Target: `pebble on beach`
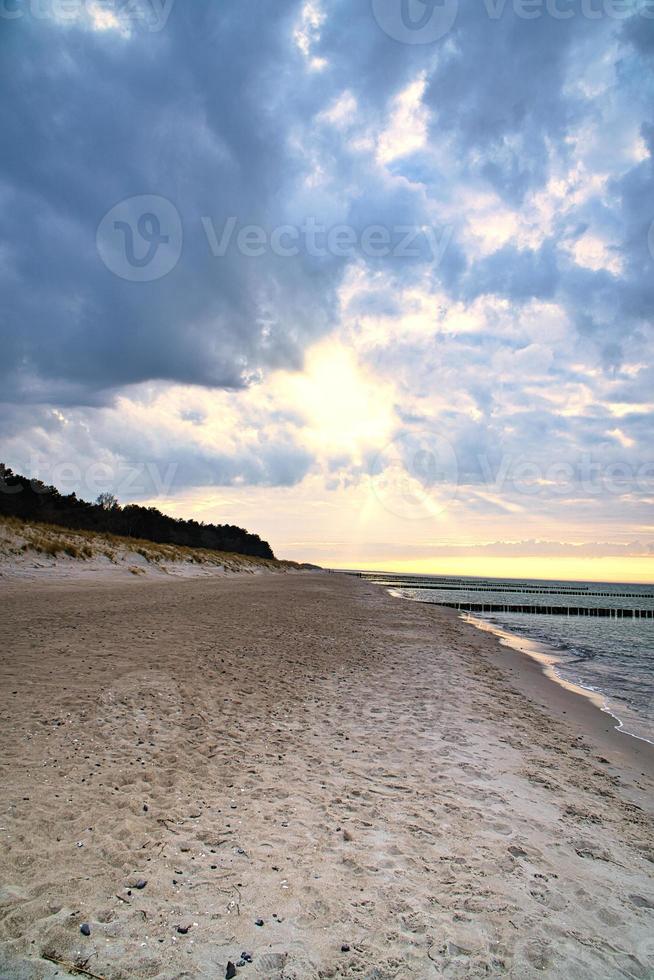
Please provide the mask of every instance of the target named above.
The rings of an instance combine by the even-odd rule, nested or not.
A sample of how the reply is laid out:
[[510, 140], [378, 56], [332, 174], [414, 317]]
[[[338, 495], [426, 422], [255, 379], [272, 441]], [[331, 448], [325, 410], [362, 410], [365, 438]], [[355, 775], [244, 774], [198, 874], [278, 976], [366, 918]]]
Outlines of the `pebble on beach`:
[[89, 924], [88, 923], [84, 923], [80, 926], [80, 930], [81, 934], [88, 937], [91, 933], [91, 928]]
[[236, 977], [237, 973], [236, 968], [233, 962], [229, 961], [227, 964], [226, 972], [225, 976], [227, 980], [232, 980]]

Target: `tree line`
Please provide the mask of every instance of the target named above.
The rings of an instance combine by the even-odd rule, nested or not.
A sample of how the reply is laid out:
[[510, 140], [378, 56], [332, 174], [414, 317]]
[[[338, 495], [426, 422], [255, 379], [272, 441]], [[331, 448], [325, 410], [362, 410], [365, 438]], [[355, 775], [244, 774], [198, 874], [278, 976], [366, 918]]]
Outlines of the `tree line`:
[[112, 494], [101, 494], [94, 504], [78, 498], [75, 493], [63, 495], [54, 487], [12, 472], [8, 467], [0, 463], [0, 514], [30, 520], [53, 524], [76, 530], [85, 530], [153, 541], [159, 543], [230, 552], [272, 559], [274, 555], [270, 545], [258, 536], [236, 526], [207, 524], [193, 520], [176, 519], [162, 513], [156, 507], [145, 507], [135, 504], [120, 505]]

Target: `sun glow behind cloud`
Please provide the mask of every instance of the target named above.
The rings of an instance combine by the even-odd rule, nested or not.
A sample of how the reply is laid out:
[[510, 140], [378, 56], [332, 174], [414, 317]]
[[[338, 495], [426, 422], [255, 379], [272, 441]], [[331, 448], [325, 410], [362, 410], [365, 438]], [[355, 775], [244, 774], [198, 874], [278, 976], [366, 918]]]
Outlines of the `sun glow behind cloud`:
[[279, 401], [303, 417], [305, 424], [305, 437], [313, 450], [321, 455], [346, 452], [359, 462], [363, 450], [380, 444], [389, 437], [393, 426], [392, 387], [377, 380], [358, 364], [354, 353], [341, 343], [327, 341], [310, 350], [302, 373], [282, 375], [274, 379], [272, 387]]

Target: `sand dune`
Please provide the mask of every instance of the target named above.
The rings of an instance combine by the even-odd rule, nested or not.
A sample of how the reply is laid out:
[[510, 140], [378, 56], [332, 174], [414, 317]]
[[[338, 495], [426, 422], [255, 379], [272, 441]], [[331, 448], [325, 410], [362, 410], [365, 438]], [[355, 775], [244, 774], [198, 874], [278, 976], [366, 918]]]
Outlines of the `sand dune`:
[[[68, 974], [46, 956], [105, 978], [218, 978], [247, 951], [254, 961], [238, 968], [238, 976], [304, 980], [315, 978], [558, 977], [584, 979], [654, 976], [654, 847], [647, 807], [652, 785], [650, 749], [611, 732], [610, 720], [569, 692], [560, 692], [531, 665], [444, 609], [394, 600], [377, 587], [339, 575], [308, 574], [174, 581], [7, 582], [2, 587], [0, 977], [47, 978]], [[550, 696], [554, 707], [547, 713], [539, 704]]]
[[109, 534], [79, 530], [0, 516], [0, 578], [35, 579], [45, 574], [49, 579], [56, 570], [58, 578], [87, 580], [89, 576], [114, 580], [135, 575], [190, 577], [231, 573], [248, 574], [275, 571], [285, 572], [316, 567], [301, 565], [295, 562], [160, 543]]

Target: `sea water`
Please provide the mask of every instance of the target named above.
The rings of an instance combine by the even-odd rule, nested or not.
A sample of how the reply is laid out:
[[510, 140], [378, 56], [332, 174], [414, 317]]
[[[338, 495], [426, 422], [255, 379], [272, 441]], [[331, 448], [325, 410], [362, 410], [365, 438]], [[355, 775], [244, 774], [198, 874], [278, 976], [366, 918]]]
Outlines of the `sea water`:
[[[599, 617], [552, 614], [476, 611], [471, 615], [500, 627], [506, 632], [538, 642], [551, 655], [555, 672], [561, 679], [599, 695], [625, 733], [654, 742], [654, 619]], [[654, 587], [608, 583], [466, 578], [369, 574], [365, 578], [385, 584], [397, 595], [411, 600], [438, 604], [464, 602], [514, 605], [584, 607], [608, 609], [654, 609]]]

